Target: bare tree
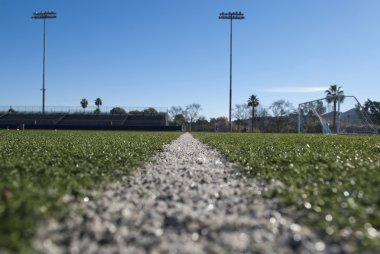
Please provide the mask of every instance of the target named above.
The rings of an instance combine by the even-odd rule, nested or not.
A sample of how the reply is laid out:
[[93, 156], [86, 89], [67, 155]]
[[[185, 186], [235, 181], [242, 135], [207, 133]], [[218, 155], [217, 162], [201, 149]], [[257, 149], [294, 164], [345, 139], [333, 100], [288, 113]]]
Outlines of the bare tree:
[[290, 114], [294, 109], [293, 105], [289, 102], [282, 99], [280, 100], [278, 100], [272, 103], [270, 107], [269, 107], [273, 113], [274, 116], [277, 117], [285, 116]]
[[273, 114], [275, 117], [277, 131], [285, 130], [284, 129], [285, 125], [286, 127], [287, 118], [286, 116], [290, 115], [294, 110], [294, 109], [293, 105], [289, 102], [284, 100], [278, 100], [274, 102], [273, 102], [271, 106], [269, 107], [273, 113]]
[[[262, 129], [267, 121], [267, 119], [266, 118], [270, 116], [269, 109], [264, 107], [260, 105], [254, 110], [256, 110], [255, 114], [257, 119], [257, 127], [260, 131], [265, 129]], [[250, 110], [252, 110], [251, 108]]]
[[191, 132], [191, 129], [192, 123], [196, 121], [199, 115], [199, 113], [202, 109], [200, 104], [194, 103], [193, 104], [187, 105], [184, 114], [185, 112], [185, 118], [187, 118], [190, 123], [190, 127], [189, 129]]
[[168, 112], [171, 118], [171, 119], [175, 119], [176, 116], [182, 114], [184, 110], [183, 109], [181, 106], [172, 106], [169, 110]]
[[240, 125], [244, 122], [241, 120], [246, 119], [247, 119], [249, 114], [249, 108], [247, 104], [236, 104], [233, 110], [233, 117], [237, 119], [236, 120], [235, 122], [237, 123], [238, 131], [240, 131]]
[[259, 117], [268, 117], [270, 115], [268, 109], [264, 107], [259, 106], [257, 107], [256, 116]]
[[244, 104], [236, 104], [233, 110], [233, 115], [237, 120], [241, 119], [240, 120], [248, 118], [249, 114], [249, 109], [248, 105], [243, 103]]

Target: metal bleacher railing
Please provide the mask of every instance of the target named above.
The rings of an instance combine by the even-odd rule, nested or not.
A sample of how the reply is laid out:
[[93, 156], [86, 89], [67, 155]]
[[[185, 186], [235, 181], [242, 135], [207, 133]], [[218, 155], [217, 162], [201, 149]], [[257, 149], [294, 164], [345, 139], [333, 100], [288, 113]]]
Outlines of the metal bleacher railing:
[[[77, 114], [94, 114], [97, 107], [95, 106], [90, 106], [84, 109], [79, 106], [47, 106], [44, 113], [54, 113]], [[160, 113], [168, 113], [168, 107], [131, 107], [109, 106], [100, 106], [100, 114], [111, 114], [111, 110], [115, 108], [120, 108], [124, 110], [128, 113], [133, 112], [149, 112], [149, 109], [153, 109]], [[42, 113], [42, 106], [0, 106], [0, 115], [11, 111], [19, 113]]]

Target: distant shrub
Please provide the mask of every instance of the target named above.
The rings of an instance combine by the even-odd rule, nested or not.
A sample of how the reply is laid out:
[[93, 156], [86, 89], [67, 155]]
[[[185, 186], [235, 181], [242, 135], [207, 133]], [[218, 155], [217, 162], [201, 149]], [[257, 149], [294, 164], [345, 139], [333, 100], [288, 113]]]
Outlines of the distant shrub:
[[151, 107], [146, 109], [145, 108], [144, 113], [153, 114], [157, 114], [158, 113], [157, 110]]
[[118, 107], [114, 107], [116, 108], [112, 108], [110, 112], [111, 114], [116, 115], [124, 115], [128, 113], [124, 110], [125, 109]]

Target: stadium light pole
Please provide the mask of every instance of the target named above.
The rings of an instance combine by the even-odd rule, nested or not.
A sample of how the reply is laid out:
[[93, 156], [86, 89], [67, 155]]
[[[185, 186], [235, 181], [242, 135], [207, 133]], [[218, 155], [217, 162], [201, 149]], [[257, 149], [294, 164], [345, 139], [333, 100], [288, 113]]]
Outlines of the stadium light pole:
[[233, 20], [240, 20], [245, 19], [244, 14], [241, 12], [230, 12], [226, 13], [222, 12], [219, 16], [219, 19], [226, 19], [230, 20], [230, 81], [229, 100], [229, 128], [231, 133], [232, 131], [232, 116], [231, 118], [232, 112], [232, 42], [233, 28], [232, 23], [233, 25]]
[[50, 11], [46, 11], [48, 12], [34, 12], [32, 18], [33, 19], [43, 19], [44, 21], [44, 27], [43, 46], [43, 79], [42, 98], [42, 112], [44, 115], [45, 111], [45, 99], [46, 95], [45, 94], [46, 90], [45, 85], [45, 65], [46, 45], [46, 19], [55, 19], [56, 17], [56, 12]]

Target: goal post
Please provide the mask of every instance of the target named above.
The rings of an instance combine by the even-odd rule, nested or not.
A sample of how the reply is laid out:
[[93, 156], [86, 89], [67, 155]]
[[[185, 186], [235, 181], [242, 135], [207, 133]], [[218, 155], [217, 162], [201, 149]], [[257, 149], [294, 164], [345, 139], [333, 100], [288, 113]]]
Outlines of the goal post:
[[355, 96], [338, 95], [334, 97], [328, 97], [302, 103], [299, 104], [298, 109], [298, 133], [318, 133], [327, 134], [350, 135], [370, 135], [377, 134], [377, 131], [373, 124], [360, 103]]

